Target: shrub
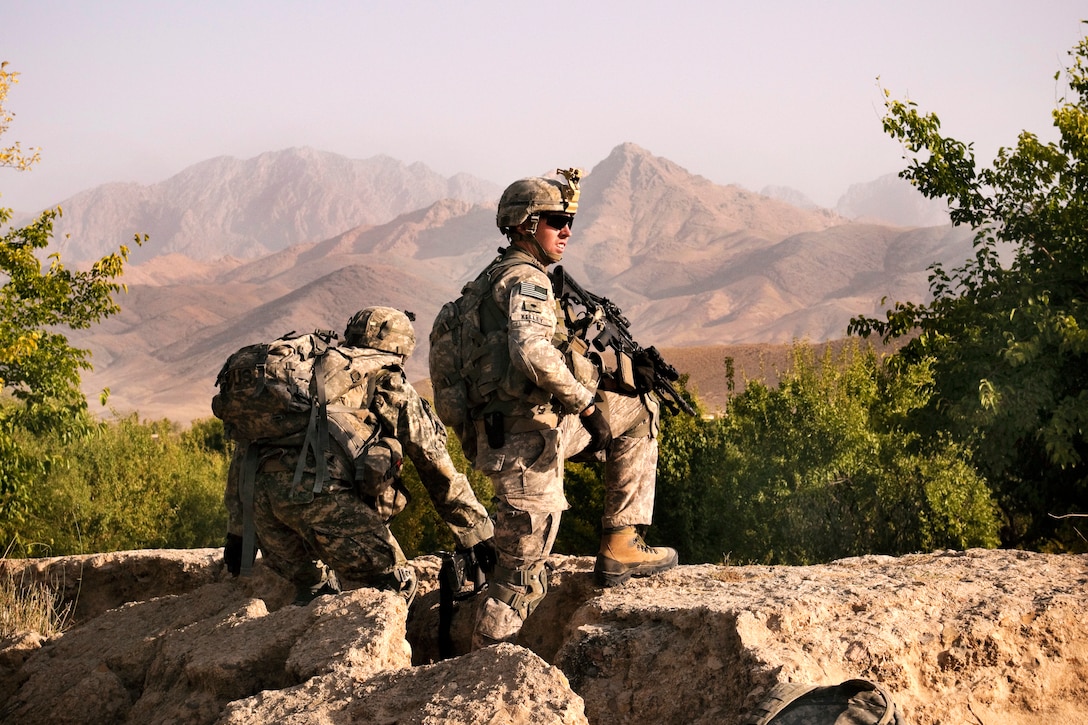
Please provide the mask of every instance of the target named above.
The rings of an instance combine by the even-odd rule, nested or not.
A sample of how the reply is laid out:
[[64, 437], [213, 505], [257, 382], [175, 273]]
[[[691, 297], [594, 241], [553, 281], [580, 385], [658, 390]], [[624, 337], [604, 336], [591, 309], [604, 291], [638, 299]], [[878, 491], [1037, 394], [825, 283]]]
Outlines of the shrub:
[[45, 437], [32, 443], [52, 452], [52, 463], [34, 485], [25, 516], [3, 522], [5, 540], [14, 542], [13, 554], [30, 556], [55, 555], [150, 548], [193, 548], [220, 545], [227, 522], [222, 497], [228, 459], [225, 453], [207, 448], [205, 435], [182, 431], [170, 421], [142, 422], [135, 415], [95, 426], [89, 434], [69, 442]]

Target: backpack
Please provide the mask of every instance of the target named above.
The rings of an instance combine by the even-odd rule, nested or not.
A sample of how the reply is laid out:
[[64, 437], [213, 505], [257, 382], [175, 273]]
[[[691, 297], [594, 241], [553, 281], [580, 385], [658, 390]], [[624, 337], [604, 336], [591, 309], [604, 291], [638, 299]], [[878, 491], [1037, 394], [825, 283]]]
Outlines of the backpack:
[[318, 330], [313, 333], [301, 335], [291, 332], [269, 343], [260, 343], [244, 346], [228, 357], [217, 375], [216, 382], [219, 392], [212, 399], [212, 413], [224, 422], [225, 436], [236, 441], [269, 441], [286, 439], [304, 432], [309, 422], [313, 398], [310, 389], [315, 361], [326, 354], [335, 341], [335, 332]]
[[[289, 333], [271, 342], [244, 346], [228, 357], [217, 376], [216, 384], [220, 391], [212, 399], [212, 413], [224, 422], [224, 434], [232, 440], [249, 443], [292, 445], [314, 444], [315, 451], [327, 449], [330, 436], [353, 461], [368, 447], [378, 433], [376, 417], [368, 410], [381, 370], [398, 369], [402, 359], [399, 355], [362, 347], [336, 347], [336, 333], [324, 329], [307, 334]], [[365, 391], [352, 396], [355, 405], [340, 405], [347, 395], [365, 386]]]
[[745, 721], [745, 725], [906, 725], [906, 721], [886, 690], [878, 684], [868, 680], [852, 679], [833, 686], [814, 686], [795, 683], [786, 683], [775, 686]]
[[[490, 299], [493, 275], [501, 269], [523, 263], [519, 260], [505, 260], [499, 256], [483, 272], [463, 287], [459, 298], [443, 305], [436, 317], [429, 336], [429, 367], [435, 409], [442, 422], [453, 429], [468, 460], [475, 461], [476, 435], [474, 414], [487, 404], [491, 396], [501, 385], [510, 363], [504, 343], [488, 344], [488, 331], [493, 325], [485, 325], [485, 303]], [[503, 335], [501, 329], [494, 329], [490, 334]], [[494, 326], [498, 328], [502, 324], [497, 321]]]
[[[310, 451], [316, 471], [312, 494], [320, 493], [328, 477], [326, 455], [333, 440], [356, 466], [367, 464], [366, 456], [376, 442], [387, 440], [374, 413], [369, 410], [381, 370], [399, 367], [401, 356], [368, 348], [336, 347], [337, 334], [326, 329], [306, 334], [289, 333], [271, 342], [246, 345], [229, 356], [217, 375], [216, 384], [220, 391], [212, 399], [212, 413], [224, 423], [224, 435], [245, 447], [240, 488], [243, 516], [243, 573], [248, 573], [255, 547], [252, 506], [259, 445], [302, 446], [294, 477], [296, 486], [302, 480]], [[339, 404], [350, 395], [355, 405]]]

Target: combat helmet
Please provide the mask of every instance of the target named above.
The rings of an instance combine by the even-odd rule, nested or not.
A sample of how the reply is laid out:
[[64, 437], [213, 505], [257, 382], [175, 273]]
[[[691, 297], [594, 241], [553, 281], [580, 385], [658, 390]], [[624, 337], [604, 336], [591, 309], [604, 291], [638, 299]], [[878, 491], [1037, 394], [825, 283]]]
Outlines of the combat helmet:
[[530, 233], [534, 233], [541, 212], [560, 212], [574, 215], [578, 212], [579, 184], [582, 174], [582, 169], [571, 168], [566, 170], [557, 169], [557, 173], [566, 178], [566, 184], [559, 180], [542, 177], [527, 177], [514, 182], [503, 192], [497, 208], [496, 223], [505, 236], [510, 236], [516, 227], [527, 221], [531, 222]]
[[352, 317], [345, 328], [344, 339], [346, 344], [358, 347], [366, 347], [401, 355], [406, 358], [413, 352], [416, 344], [416, 338], [412, 322], [416, 318], [413, 313], [382, 306], [363, 308]]

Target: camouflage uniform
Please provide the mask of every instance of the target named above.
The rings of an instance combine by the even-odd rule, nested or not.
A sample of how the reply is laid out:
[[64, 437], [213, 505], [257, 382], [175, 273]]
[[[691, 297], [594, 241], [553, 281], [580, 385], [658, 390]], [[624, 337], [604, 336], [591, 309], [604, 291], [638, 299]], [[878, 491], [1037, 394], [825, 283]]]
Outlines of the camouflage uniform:
[[[349, 588], [360, 585], [399, 589], [398, 572], [407, 562], [387, 523], [408, 504], [408, 497], [397, 476], [384, 490], [362, 494], [356, 481], [356, 465], [335, 441], [330, 441], [327, 463], [330, 479], [319, 493], [313, 493], [314, 475], [312, 460], [300, 485], [292, 485], [300, 447], [261, 446], [255, 484], [254, 513], [257, 538], [266, 563], [294, 583], [301, 593], [322, 587], [329, 575], [323, 563], [334, 569], [341, 585]], [[446, 428], [409, 383], [398, 366], [381, 372], [370, 408], [378, 417], [383, 435], [396, 440], [416, 468], [436, 508], [461, 547], [470, 547], [493, 536], [493, 523], [473, 493], [465, 476], [457, 471], [446, 449]], [[244, 446], [240, 445], [232, 463], [226, 495], [231, 534], [242, 535], [242, 509], [238, 491]], [[368, 392], [362, 388], [348, 395], [343, 404], [362, 409]]]
[[604, 527], [651, 524], [656, 480], [658, 403], [652, 396], [629, 396], [595, 390], [576, 379], [561, 351], [553, 344], [559, 325], [556, 302], [544, 265], [529, 253], [512, 246], [504, 250], [493, 281], [493, 300], [505, 321], [511, 370], [487, 409], [501, 410], [504, 430], [501, 445], [492, 447], [484, 420], [476, 420], [477, 448], [475, 468], [490, 475], [497, 498], [495, 543], [499, 563], [489, 588], [489, 597], [479, 609], [474, 636], [474, 647], [515, 638], [523, 622], [546, 592], [547, 582], [543, 566], [553, 547], [562, 511], [569, 508], [563, 489], [563, 463], [588, 445], [590, 438], [577, 415], [594, 402], [606, 409], [614, 439], [607, 451], [598, 454], [606, 459]]

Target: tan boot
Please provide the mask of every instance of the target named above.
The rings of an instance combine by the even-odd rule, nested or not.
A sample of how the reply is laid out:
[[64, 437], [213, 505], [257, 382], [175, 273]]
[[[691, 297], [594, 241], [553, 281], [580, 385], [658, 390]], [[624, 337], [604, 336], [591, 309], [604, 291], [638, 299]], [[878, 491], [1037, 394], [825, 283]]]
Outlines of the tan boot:
[[622, 584], [633, 576], [647, 576], [675, 567], [679, 559], [674, 549], [666, 547], [648, 547], [632, 525], [606, 532], [602, 536], [600, 550], [597, 557], [594, 571], [597, 583], [602, 586], [609, 587]]

